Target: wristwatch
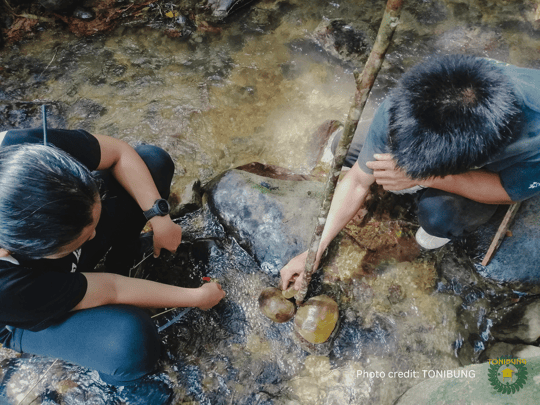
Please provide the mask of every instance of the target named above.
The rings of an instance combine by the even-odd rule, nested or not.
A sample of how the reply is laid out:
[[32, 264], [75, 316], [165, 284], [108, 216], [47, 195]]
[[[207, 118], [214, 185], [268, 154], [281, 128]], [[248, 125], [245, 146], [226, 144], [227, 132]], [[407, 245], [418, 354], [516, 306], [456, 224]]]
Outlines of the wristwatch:
[[156, 200], [153, 206], [148, 210], [143, 212], [143, 213], [147, 220], [149, 220], [154, 217], [157, 216], [165, 216], [169, 214], [170, 210], [170, 206], [167, 200], [165, 199], [160, 199]]

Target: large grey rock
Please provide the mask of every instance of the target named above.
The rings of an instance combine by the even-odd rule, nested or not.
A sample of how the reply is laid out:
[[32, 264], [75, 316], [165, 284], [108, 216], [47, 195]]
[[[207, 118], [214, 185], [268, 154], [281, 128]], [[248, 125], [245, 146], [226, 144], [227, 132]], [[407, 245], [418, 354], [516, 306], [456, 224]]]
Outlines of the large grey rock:
[[503, 394], [495, 389], [488, 378], [490, 367], [497, 367], [486, 363], [470, 366], [456, 370], [464, 373], [463, 378], [429, 378], [408, 390], [396, 403], [396, 405], [439, 404], [495, 405], [518, 404], [537, 404], [540, 393], [540, 386], [537, 382], [540, 375], [540, 357], [526, 359], [526, 369], [528, 374], [523, 387], [516, 392], [508, 394]]
[[298, 181], [273, 179], [238, 170], [230, 170], [221, 175], [206, 188], [206, 197], [210, 208], [224, 226], [229, 234], [234, 235], [240, 245], [250, 253], [266, 273], [277, 276], [281, 268], [292, 258], [307, 248], [313, 232], [317, 215], [321, 202], [324, 184], [313, 181]]
[[[514, 283], [522, 283], [536, 285], [540, 284], [540, 267], [538, 264], [540, 261], [540, 223], [538, 219], [540, 215], [540, 198], [533, 198], [522, 203], [516, 216], [511, 226], [511, 235], [504, 238], [497, 252], [491, 261], [486, 267], [478, 266], [479, 273], [483, 276], [496, 281]], [[492, 238], [495, 232], [486, 227], [484, 232]], [[493, 225], [498, 226], [500, 220]]]

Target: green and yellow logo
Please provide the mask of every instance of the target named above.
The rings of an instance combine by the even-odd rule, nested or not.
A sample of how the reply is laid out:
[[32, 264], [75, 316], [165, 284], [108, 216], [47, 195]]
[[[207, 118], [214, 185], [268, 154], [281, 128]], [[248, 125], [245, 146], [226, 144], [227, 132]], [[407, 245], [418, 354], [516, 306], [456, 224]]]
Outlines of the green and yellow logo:
[[522, 359], [503, 357], [504, 358], [490, 359], [488, 361], [490, 365], [488, 372], [488, 378], [491, 385], [499, 392], [505, 394], [512, 394], [519, 391], [526, 383], [528, 374], [526, 366], [526, 360]]

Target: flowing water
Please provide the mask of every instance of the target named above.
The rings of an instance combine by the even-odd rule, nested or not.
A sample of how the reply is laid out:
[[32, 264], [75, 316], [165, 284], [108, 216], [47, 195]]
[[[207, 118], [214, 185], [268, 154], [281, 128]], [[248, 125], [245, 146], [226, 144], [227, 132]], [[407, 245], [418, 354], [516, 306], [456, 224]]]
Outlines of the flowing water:
[[[146, 23], [124, 24], [109, 33], [81, 39], [60, 29], [44, 29], [33, 39], [0, 51], [0, 131], [13, 126], [40, 126], [39, 103], [49, 104], [49, 124], [56, 127], [79, 128], [129, 141], [154, 143], [171, 152], [177, 167], [172, 191], [179, 195], [197, 178], [205, 183], [221, 172], [253, 161], [272, 164], [307, 174], [313, 167], [313, 132], [324, 120], [345, 120], [354, 90], [353, 67], [362, 65], [321, 46], [314, 33], [320, 24], [338, 18], [376, 32], [386, 3], [382, 0], [284, 1], [262, 0], [246, 6], [220, 23], [202, 24], [188, 39], [169, 38], [149, 18]], [[436, 273], [429, 261], [415, 265], [390, 263], [377, 279], [359, 279], [341, 288], [341, 331], [329, 353], [318, 355], [307, 353], [294, 341], [291, 323], [273, 324], [261, 315], [256, 304], [259, 290], [275, 282], [221, 229], [205, 226], [209, 214], [200, 212], [190, 219], [200, 226], [186, 224], [186, 235], [210, 257], [190, 269], [220, 279], [229, 296], [221, 309], [202, 314], [194, 309], [164, 336], [170, 357], [163, 377], [175, 387], [175, 403], [226, 404], [392, 404], [407, 388], [430, 376], [422, 371], [452, 369], [464, 363], [457, 357], [469, 325], [478, 332], [479, 345], [490, 324], [478, 302], [465, 304], [459, 296], [434, 292]], [[369, 117], [401, 72], [432, 53], [470, 53], [528, 67], [539, 67], [540, 33], [535, 1], [487, 0], [426, 0], [407, 2], [403, 16], [363, 117]], [[122, 403], [120, 394], [99, 381], [96, 374], [73, 366], [55, 364], [45, 385], [38, 386], [23, 403]], [[18, 401], [53, 361], [38, 359], [18, 359], [7, 356], [3, 363], [4, 388]], [[341, 255], [339, 266], [344, 273], [356, 263], [355, 251]], [[389, 301], [386, 292], [398, 285], [401, 289], [394, 301]], [[395, 371], [412, 372], [392, 379], [388, 374]], [[465, 307], [470, 314], [458, 320]], [[175, 313], [160, 319], [161, 325]], [[190, 250], [188, 257], [199, 257]]]

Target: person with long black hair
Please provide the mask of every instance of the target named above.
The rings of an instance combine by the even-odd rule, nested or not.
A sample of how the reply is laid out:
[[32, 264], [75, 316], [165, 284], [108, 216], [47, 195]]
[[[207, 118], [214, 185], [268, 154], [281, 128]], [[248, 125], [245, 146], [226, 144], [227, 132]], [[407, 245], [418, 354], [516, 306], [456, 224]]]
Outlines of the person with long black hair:
[[[390, 192], [417, 192], [419, 229], [416, 235], [417, 242], [425, 249], [439, 248], [453, 239], [464, 236], [489, 220], [495, 212], [499, 204], [508, 204], [530, 198], [540, 193], [540, 71], [518, 67], [479, 57], [460, 55], [445, 55], [428, 58], [405, 73], [377, 110], [369, 126], [359, 125], [346, 159], [346, 165], [351, 166], [336, 190], [317, 254], [316, 265], [330, 242], [347, 224], [362, 206], [371, 186], [375, 182]], [[296, 277], [295, 286], [300, 289], [307, 251], [293, 258], [281, 271], [283, 289]]]
[[[0, 343], [16, 351], [59, 358], [97, 371], [105, 382], [118, 386], [135, 384], [154, 370], [161, 353], [161, 342], [154, 324], [144, 308], [183, 307], [192, 306], [207, 309], [217, 304], [225, 295], [219, 284], [212, 282], [193, 289], [179, 287], [128, 277], [128, 272], [140, 250], [140, 233], [148, 220], [152, 226], [154, 255], [158, 256], [163, 248], [174, 253], [182, 240], [182, 228], [170, 219], [168, 200], [175, 165], [167, 152], [153, 145], [139, 145], [135, 149], [120, 140], [79, 130], [48, 129], [47, 133], [48, 145], [43, 145], [43, 130], [39, 129], [9, 130], [0, 135]], [[105, 271], [96, 272], [96, 266], [105, 255]]]

